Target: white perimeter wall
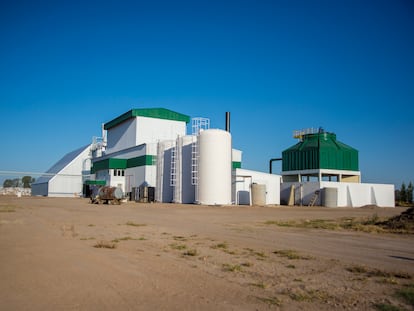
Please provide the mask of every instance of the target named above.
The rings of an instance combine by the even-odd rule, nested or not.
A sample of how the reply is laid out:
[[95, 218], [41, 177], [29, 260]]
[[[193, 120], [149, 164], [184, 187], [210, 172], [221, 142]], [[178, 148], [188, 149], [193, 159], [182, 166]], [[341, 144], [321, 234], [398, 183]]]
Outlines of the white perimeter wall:
[[280, 191], [281, 175], [270, 174], [261, 172], [243, 169], [237, 169], [233, 171], [233, 183], [232, 199], [235, 204], [250, 205], [251, 201], [251, 183], [266, 184], [266, 204], [280, 204]]
[[382, 207], [395, 207], [395, 200], [394, 185], [388, 184], [378, 184], [356, 183], [348, 183], [326, 182], [321, 182], [321, 188], [338, 188], [338, 206], [360, 207], [366, 205], [376, 205]]
[[[289, 199], [290, 191], [292, 185], [295, 185], [295, 205], [308, 205], [315, 191], [325, 188], [337, 188], [338, 190], [337, 207], [361, 207], [367, 205], [375, 205], [381, 207], [395, 207], [394, 189], [394, 185], [388, 184], [347, 183], [343, 182], [316, 182], [294, 183], [285, 182], [281, 186], [281, 199], [283, 203], [287, 203]], [[322, 205], [322, 196], [321, 194], [315, 204], [316, 205]]]

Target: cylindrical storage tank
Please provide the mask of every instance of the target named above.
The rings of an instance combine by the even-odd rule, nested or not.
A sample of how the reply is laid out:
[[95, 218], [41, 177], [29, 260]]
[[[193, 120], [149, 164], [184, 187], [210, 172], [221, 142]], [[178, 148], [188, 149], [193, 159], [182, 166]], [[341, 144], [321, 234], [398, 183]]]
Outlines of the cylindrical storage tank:
[[266, 186], [265, 184], [261, 184], [253, 183], [251, 187], [252, 201], [252, 205], [266, 205]]
[[337, 188], [333, 188], [325, 187], [323, 190], [323, 206], [326, 207], [337, 207], [338, 205], [338, 190]]
[[110, 200], [117, 199], [119, 200], [123, 198], [123, 190], [117, 187], [105, 186], [99, 189], [99, 198], [105, 200]]
[[209, 129], [200, 132], [198, 140], [199, 145], [198, 174], [198, 195], [197, 202], [201, 204], [213, 205], [218, 204], [231, 204], [231, 185], [232, 163], [232, 157], [231, 136], [229, 132], [217, 129]]

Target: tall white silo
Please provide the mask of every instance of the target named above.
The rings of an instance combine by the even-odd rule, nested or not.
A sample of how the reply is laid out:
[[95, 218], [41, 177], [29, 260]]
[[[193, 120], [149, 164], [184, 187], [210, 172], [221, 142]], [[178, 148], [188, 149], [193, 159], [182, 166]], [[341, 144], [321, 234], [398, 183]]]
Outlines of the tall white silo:
[[194, 168], [193, 163], [196, 149], [194, 149], [194, 144], [197, 144], [197, 136], [193, 135], [187, 135], [178, 137], [176, 143], [176, 167], [177, 169], [174, 187], [174, 197], [173, 202], [178, 203], [195, 203], [195, 184], [192, 179], [193, 175], [193, 170]]
[[232, 157], [231, 136], [229, 132], [218, 129], [209, 129], [200, 132], [198, 140], [199, 144], [198, 175], [198, 203], [210, 205], [219, 204], [231, 204], [231, 189]]

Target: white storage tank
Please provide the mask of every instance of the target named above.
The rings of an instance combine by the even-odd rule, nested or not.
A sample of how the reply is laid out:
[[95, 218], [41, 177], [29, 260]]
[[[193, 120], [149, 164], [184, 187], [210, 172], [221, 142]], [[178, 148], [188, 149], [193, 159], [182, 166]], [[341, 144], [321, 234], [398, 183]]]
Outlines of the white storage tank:
[[325, 187], [324, 189], [323, 187], [323, 206], [326, 207], [336, 207], [338, 206], [337, 201], [338, 203], [338, 189], [336, 188]]
[[253, 183], [251, 186], [251, 190], [252, 190], [251, 194], [252, 200], [252, 205], [257, 205], [261, 206], [266, 205], [266, 186], [265, 184], [261, 184]]
[[231, 204], [231, 189], [232, 157], [231, 136], [229, 132], [218, 129], [209, 129], [200, 132], [199, 139], [198, 180], [198, 193], [197, 200], [199, 204], [213, 205], [218, 204]]

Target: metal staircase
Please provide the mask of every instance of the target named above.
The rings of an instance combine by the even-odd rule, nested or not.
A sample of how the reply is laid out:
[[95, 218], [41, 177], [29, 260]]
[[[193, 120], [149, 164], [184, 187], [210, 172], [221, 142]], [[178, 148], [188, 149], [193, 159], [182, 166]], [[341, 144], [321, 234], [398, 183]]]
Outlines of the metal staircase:
[[316, 190], [313, 195], [308, 205], [309, 207], [314, 206], [319, 197], [320, 193], [320, 190]]

